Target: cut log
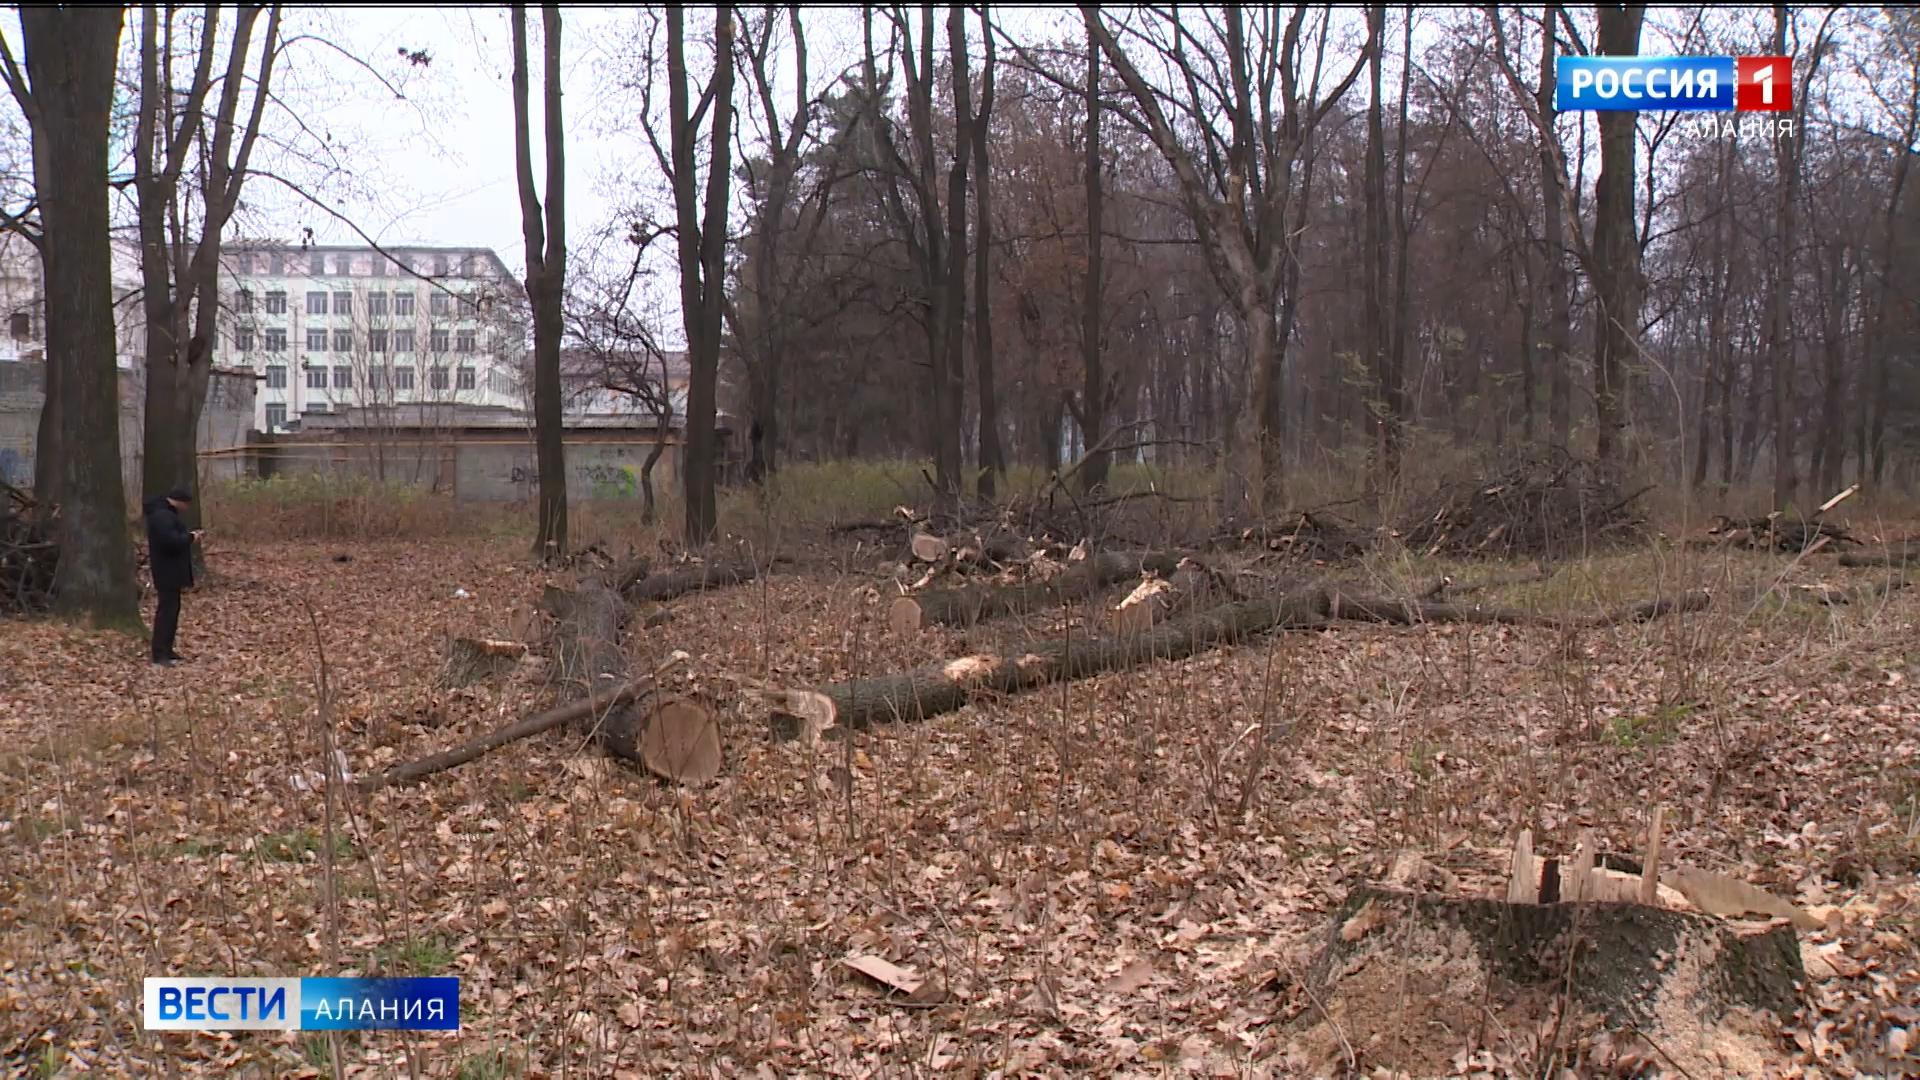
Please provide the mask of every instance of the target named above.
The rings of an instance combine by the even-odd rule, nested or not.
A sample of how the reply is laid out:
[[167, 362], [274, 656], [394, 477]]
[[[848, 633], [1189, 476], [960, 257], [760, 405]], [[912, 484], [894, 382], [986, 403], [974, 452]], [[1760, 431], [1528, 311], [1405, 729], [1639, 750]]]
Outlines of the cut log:
[[895, 599], [889, 606], [888, 623], [890, 630], [895, 636], [904, 637], [918, 632], [924, 624], [924, 615], [920, 604], [914, 598], [903, 595]]
[[1905, 567], [1909, 565], [1920, 565], [1920, 542], [1904, 541], [1879, 547], [1846, 552], [1839, 557], [1839, 564], [1844, 567], [1858, 568], [1877, 567]]
[[[1597, 1014], [1608, 1027], [1642, 1033], [1695, 1077], [1749, 1072], [1735, 1062], [1769, 1059], [1770, 1036], [1735, 1011], [1765, 1012], [1787, 1021], [1801, 1003], [1797, 983], [1805, 979], [1797, 937], [1790, 925], [1733, 925], [1709, 916], [1630, 904], [1605, 903], [1515, 904], [1489, 899], [1418, 893], [1377, 885], [1361, 885], [1331, 914], [1323, 945], [1307, 977], [1318, 1008], [1301, 1016], [1306, 1045], [1332, 1059], [1306, 1066], [1315, 1075], [1337, 1061], [1343, 1046], [1366, 1046], [1368, 1064], [1399, 1074], [1446, 1075], [1453, 1042], [1431, 1038], [1432, 1030], [1470, 1031], [1492, 1019], [1513, 1028], [1542, 1001], [1566, 993], [1582, 1013]], [[1716, 1052], [1738, 1055], [1717, 1066], [1710, 1065]]]
[[915, 533], [910, 542], [910, 550], [916, 560], [928, 563], [939, 563], [946, 559], [951, 550], [951, 546], [944, 538], [927, 533]]
[[1120, 634], [1141, 633], [1185, 612], [1208, 606], [1213, 594], [1212, 579], [1203, 567], [1184, 559], [1172, 578], [1152, 578], [1144, 581], [1114, 607], [1109, 620], [1114, 632]]
[[[704, 705], [686, 698], [664, 697], [643, 714], [643, 722], [624, 726], [618, 733], [610, 731], [600, 742], [617, 756], [640, 761], [650, 772], [667, 780], [682, 783], [703, 783], [714, 779], [722, 769], [723, 755], [718, 724], [714, 713]], [[623, 712], [630, 713], [651, 702], [642, 700]], [[638, 732], [637, 744], [624, 741]]]
[[631, 601], [663, 601], [694, 592], [728, 587], [754, 580], [758, 571], [751, 561], [742, 560], [732, 562], [704, 564], [652, 575], [637, 581], [621, 592]]
[[1181, 558], [1175, 553], [1111, 553], [1096, 554], [1074, 563], [1047, 581], [1010, 585], [983, 584], [954, 589], [924, 591], [914, 596], [924, 622], [963, 627], [993, 618], [1022, 614], [1092, 595], [1108, 587], [1151, 571], [1166, 576], [1176, 572]]
[[360, 781], [359, 787], [365, 792], [393, 784], [409, 782], [461, 765], [507, 744], [626, 705], [646, 692], [647, 684], [637, 679], [504, 726], [454, 748], [399, 765]]
[[[897, 720], [917, 720], [959, 709], [977, 692], [1013, 693], [1059, 681], [1138, 666], [1154, 660], [1177, 660], [1214, 647], [1246, 639], [1277, 628], [1306, 628], [1324, 625], [1329, 593], [1322, 589], [1310, 589], [1275, 598], [1234, 603], [1170, 622], [1155, 631], [1119, 639], [1068, 639], [1043, 645], [1028, 653], [1010, 657], [976, 655], [927, 665], [904, 672], [818, 688], [815, 692], [831, 700], [840, 727], [856, 729]], [[803, 729], [803, 722], [791, 714], [777, 709], [772, 717], [775, 736], [794, 739]]]
[[[1142, 635], [1052, 641], [1013, 658], [984, 654], [937, 662], [905, 671], [814, 689], [832, 701], [842, 727], [860, 729], [878, 723], [917, 720], [958, 710], [976, 693], [1009, 693], [1163, 660], [1176, 660], [1275, 630], [1322, 628], [1334, 617], [1384, 622], [1407, 622], [1414, 616], [1432, 622], [1510, 621], [1554, 628], [1608, 626], [1706, 608], [1712, 597], [1703, 591], [1660, 599], [1589, 619], [1561, 620], [1524, 613], [1494, 613], [1445, 605], [1426, 605], [1334, 592], [1322, 587], [1308, 587], [1272, 597], [1238, 601], [1172, 620]], [[795, 717], [776, 709], [771, 719], [775, 737], [794, 739], [804, 726]]]

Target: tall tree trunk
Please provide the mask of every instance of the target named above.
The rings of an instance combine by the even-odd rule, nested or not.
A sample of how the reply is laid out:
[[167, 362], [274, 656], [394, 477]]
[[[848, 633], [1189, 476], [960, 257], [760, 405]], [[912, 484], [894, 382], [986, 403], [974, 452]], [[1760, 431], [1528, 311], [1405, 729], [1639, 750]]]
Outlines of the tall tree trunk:
[[1851, 285], [1844, 242], [1829, 243], [1823, 355], [1823, 379], [1818, 441], [1810, 476], [1817, 486], [1814, 497], [1838, 491], [1847, 451], [1842, 422], [1846, 376], [1845, 317]]
[[947, 248], [949, 255], [944, 352], [946, 389], [941, 399], [941, 447], [948, 466], [942, 486], [950, 485], [957, 496], [961, 466], [961, 435], [963, 428], [965, 349], [968, 238], [967, 221], [967, 185], [973, 142], [971, 136], [972, 113], [971, 90], [965, 30], [966, 7], [952, 3], [947, 14], [948, 59], [954, 119], [952, 163], [947, 176]]
[[[149, 33], [170, 21], [150, 4], [145, 7], [141, 54], [142, 99], [136, 129], [135, 179], [146, 329], [143, 492], [148, 499], [196, 479], [200, 422], [209, 386], [220, 305], [220, 267], [224, 228], [234, 214], [263, 121], [280, 43], [281, 5], [241, 7], [236, 13], [209, 146], [204, 143], [204, 102], [211, 89], [218, 11], [209, 7], [193, 79], [177, 107], [168, 64]], [[178, 234], [178, 222], [189, 215], [180, 204], [179, 178], [198, 140], [200, 146], [200, 235], [191, 246]], [[243, 122], [239, 114], [252, 32], [263, 9], [271, 11], [258, 68], [251, 84], [253, 102]], [[185, 512], [189, 527], [198, 527], [202, 505], [196, 500]], [[204, 554], [197, 545], [192, 552], [197, 571], [205, 572]], [[168, 218], [175, 222], [175, 242], [168, 244]]]
[[1006, 472], [998, 406], [991, 310], [990, 275], [991, 214], [989, 141], [989, 125], [994, 102], [996, 60], [988, 5], [980, 5], [979, 17], [985, 51], [980, 104], [971, 129], [975, 162], [974, 344], [979, 400], [978, 432], [979, 460], [978, 493], [983, 500], [995, 498], [998, 478]]
[[[1620, 461], [1625, 425], [1623, 406], [1626, 369], [1638, 330], [1640, 308], [1639, 249], [1635, 218], [1636, 112], [1602, 112], [1600, 116], [1601, 170], [1596, 187], [1593, 278], [1598, 308], [1595, 331], [1596, 458], [1607, 464]], [[1637, 56], [1645, 6], [1599, 4], [1599, 53], [1614, 56]]]
[[1363, 191], [1363, 252], [1364, 340], [1368, 361], [1374, 372], [1374, 468], [1368, 485], [1378, 492], [1391, 491], [1399, 471], [1399, 417], [1393, 412], [1397, 402], [1389, 343], [1392, 333], [1388, 325], [1387, 296], [1389, 276], [1382, 80], [1386, 12], [1384, 4], [1373, 4], [1367, 8], [1370, 94], [1367, 112]]
[[[1794, 281], [1793, 265], [1797, 235], [1795, 215], [1800, 175], [1799, 140], [1790, 132], [1777, 137], [1775, 146], [1778, 175], [1775, 192], [1773, 257], [1768, 260], [1775, 273], [1767, 299], [1765, 340], [1770, 376], [1774, 449], [1773, 506], [1785, 510], [1796, 500], [1798, 486], [1795, 421], [1793, 410], [1794, 357], [1790, 323]], [[1775, 4], [1774, 55], [1784, 55], [1788, 14], [1786, 5]]]
[[534, 551], [545, 562], [567, 555], [568, 515], [560, 358], [565, 281], [564, 156], [560, 76], [561, 20], [557, 4], [543, 4], [543, 138], [545, 169], [545, 211], [533, 179], [525, 4], [513, 5], [513, 84], [517, 174], [527, 266], [526, 291], [533, 310], [536, 456], [539, 475], [538, 526]]
[[[1547, 374], [1549, 382], [1548, 428], [1550, 446], [1564, 451], [1571, 443], [1571, 354], [1572, 326], [1562, 188], [1555, 154], [1544, 139], [1539, 152], [1543, 213], [1543, 252], [1545, 260]], [[1557, 47], [1555, 32], [1560, 5], [1550, 3], [1543, 8], [1543, 38], [1537, 100], [1543, 130], [1557, 133], [1554, 103]]]
[[1397, 130], [1394, 181], [1394, 299], [1390, 318], [1388, 407], [1395, 426], [1394, 471], [1398, 476], [1400, 455], [1405, 441], [1407, 424], [1414, 419], [1406, 391], [1406, 353], [1412, 328], [1409, 268], [1412, 223], [1408, 215], [1406, 196], [1411, 59], [1413, 11], [1403, 10], [1403, 59], [1397, 108]]
[[30, 123], [37, 195], [44, 229], [42, 252], [47, 301], [47, 411], [59, 436], [52, 450], [52, 488], [59, 505], [60, 557], [54, 583], [54, 610], [104, 625], [137, 626], [139, 616], [120, 450], [118, 375], [112, 293], [108, 173], [109, 124], [124, 11], [118, 7], [23, 7], [19, 10], [27, 86], [9, 66], [8, 80]]
[[711, 112], [708, 165], [703, 206], [696, 168], [698, 114], [693, 113], [685, 52], [684, 7], [668, 8], [668, 54], [671, 118], [672, 183], [677, 215], [681, 306], [690, 367], [684, 471], [686, 540], [693, 546], [705, 545], [716, 531], [716, 392], [725, 282], [726, 222], [731, 176], [734, 11], [729, 4], [715, 9], [713, 81], [704, 97]]
[[[1104, 189], [1100, 86], [1100, 51], [1089, 22], [1087, 44], [1085, 141], [1083, 171], [1087, 212], [1087, 264], [1081, 313], [1082, 385], [1077, 419], [1089, 447], [1100, 445], [1106, 434], [1108, 397], [1103, 362], [1103, 259]], [[1110, 455], [1103, 451], [1092, 455], [1081, 469], [1082, 488], [1089, 493], [1104, 487], [1108, 481]]]

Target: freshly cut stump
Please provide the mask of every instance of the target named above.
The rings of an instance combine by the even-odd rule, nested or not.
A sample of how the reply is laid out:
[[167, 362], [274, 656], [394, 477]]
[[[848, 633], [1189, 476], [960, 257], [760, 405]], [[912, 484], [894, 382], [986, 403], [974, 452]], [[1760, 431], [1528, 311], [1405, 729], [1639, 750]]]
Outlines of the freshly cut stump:
[[[1491, 1028], [1484, 1010], [1491, 1010], [1507, 1030], [1518, 1031], [1551, 1015], [1554, 998], [1566, 991], [1587, 1024], [1650, 1039], [1694, 1075], [1758, 1075], [1775, 1054], [1762, 1013], [1786, 1019], [1798, 1008], [1804, 972], [1794, 929], [1782, 924], [1739, 924], [1692, 913], [1627, 903], [1522, 904], [1362, 885], [1338, 909], [1309, 977], [1318, 1007], [1300, 1016], [1312, 1057], [1340, 1060], [1350, 1047], [1363, 1053], [1362, 1067], [1381, 1066], [1420, 1074], [1445, 1073], [1461, 1039]], [[1435, 1040], [1433, 1024], [1460, 1038]]]
[[720, 732], [713, 711], [691, 699], [669, 694], [650, 694], [609, 718], [601, 734], [602, 745], [617, 756], [637, 761], [657, 776], [680, 783], [704, 783], [718, 776], [724, 762]]

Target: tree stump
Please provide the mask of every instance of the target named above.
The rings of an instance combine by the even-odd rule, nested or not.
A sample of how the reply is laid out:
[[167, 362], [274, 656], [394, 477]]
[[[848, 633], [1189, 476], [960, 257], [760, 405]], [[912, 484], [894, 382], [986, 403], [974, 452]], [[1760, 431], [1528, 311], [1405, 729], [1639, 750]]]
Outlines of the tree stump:
[[1336, 912], [1308, 979], [1320, 1010], [1302, 1016], [1327, 1041], [1335, 1031], [1347, 1049], [1366, 1047], [1368, 1062], [1424, 1074], [1438, 1064], [1426, 1056], [1458, 1050], [1458, 1040], [1434, 1040], [1427, 1026], [1437, 1024], [1460, 1036], [1484, 1029], [1483, 1010], [1493, 1010], [1511, 1030], [1552, 1014], [1552, 1003], [1563, 992], [1578, 1011], [1565, 1022], [1584, 1020], [1651, 1039], [1696, 1075], [1738, 1075], [1771, 1053], [1758, 1013], [1788, 1019], [1799, 1005], [1804, 972], [1794, 928], [1778, 923], [1736, 923], [1704, 915], [1630, 903], [1517, 904], [1492, 899], [1412, 892], [1376, 884], [1354, 889]]

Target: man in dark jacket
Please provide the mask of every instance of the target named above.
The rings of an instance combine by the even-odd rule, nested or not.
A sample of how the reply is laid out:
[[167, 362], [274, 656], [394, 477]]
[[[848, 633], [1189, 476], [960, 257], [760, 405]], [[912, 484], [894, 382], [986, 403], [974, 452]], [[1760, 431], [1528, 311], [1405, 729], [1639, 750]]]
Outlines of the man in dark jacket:
[[182, 591], [193, 584], [191, 546], [201, 533], [186, 528], [179, 512], [193, 499], [185, 488], [176, 488], [164, 496], [149, 500], [144, 506], [149, 542], [151, 575], [158, 598], [152, 637], [152, 661], [157, 664], [172, 666], [182, 659], [174, 651]]

